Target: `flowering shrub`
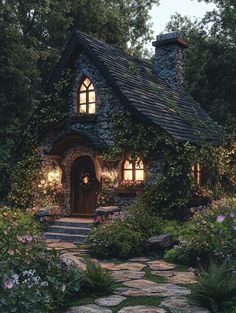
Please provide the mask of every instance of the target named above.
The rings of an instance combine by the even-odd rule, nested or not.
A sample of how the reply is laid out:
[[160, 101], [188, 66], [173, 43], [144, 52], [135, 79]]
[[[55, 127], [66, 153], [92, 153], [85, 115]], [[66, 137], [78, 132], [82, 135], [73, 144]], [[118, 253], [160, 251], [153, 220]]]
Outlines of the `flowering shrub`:
[[140, 188], [144, 186], [144, 182], [140, 180], [134, 180], [136, 181], [130, 180], [124, 180], [120, 183], [120, 187], [129, 188]]
[[145, 248], [146, 244], [145, 238], [141, 232], [133, 229], [131, 224], [121, 220], [117, 220], [115, 221], [109, 221], [102, 225], [97, 228], [93, 229], [88, 239], [88, 245], [89, 249], [93, 255], [99, 258], [109, 258], [116, 257], [124, 259], [141, 254]]
[[36, 223], [32, 214], [23, 212], [19, 210], [13, 210], [3, 207], [0, 211], [0, 248], [1, 252], [0, 257], [0, 312], [8, 313], [13, 312], [21, 313], [26, 312], [53, 313], [57, 313], [62, 306], [66, 303], [69, 296], [79, 290], [79, 274], [77, 270], [73, 268], [65, 269], [59, 261], [57, 254], [47, 251], [44, 243], [40, 235], [40, 226]]
[[114, 181], [108, 176], [103, 175], [102, 180], [102, 187], [100, 192], [99, 193], [97, 201], [97, 206], [107, 206], [114, 205], [115, 203], [114, 185]]
[[215, 261], [222, 262], [226, 260], [234, 260], [236, 256], [236, 200], [226, 200], [228, 201], [214, 202], [208, 207], [194, 213], [192, 220], [186, 223], [182, 231], [180, 244], [173, 249], [167, 252], [166, 257], [169, 260], [174, 261], [185, 262], [184, 263], [196, 265], [196, 264], [207, 265], [211, 258]]
[[48, 172], [50, 171], [50, 167], [44, 166], [41, 169], [40, 173], [38, 174], [38, 178], [34, 181], [32, 185], [33, 193], [33, 206], [41, 206], [56, 205], [63, 206], [65, 201], [65, 191], [61, 182], [56, 180], [49, 181], [48, 178]]

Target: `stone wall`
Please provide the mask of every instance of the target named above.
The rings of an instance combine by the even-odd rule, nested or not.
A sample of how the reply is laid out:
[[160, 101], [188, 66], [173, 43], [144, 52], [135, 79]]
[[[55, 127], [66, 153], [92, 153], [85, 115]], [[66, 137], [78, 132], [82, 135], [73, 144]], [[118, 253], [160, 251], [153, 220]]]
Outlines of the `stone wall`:
[[91, 80], [94, 85], [95, 90], [96, 94], [96, 115], [97, 117], [96, 122], [84, 123], [74, 123], [73, 128], [80, 130], [85, 130], [99, 137], [109, 145], [113, 144], [112, 135], [112, 118], [113, 114], [117, 112], [126, 110], [126, 108], [122, 105], [117, 97], [101, 73], [85, 54], [81, 53], [76, 62], [76, 76], [72, 90], [70, 101], [70, 116], [77, 116], [77, 90], [84, 76], [86, 76]]

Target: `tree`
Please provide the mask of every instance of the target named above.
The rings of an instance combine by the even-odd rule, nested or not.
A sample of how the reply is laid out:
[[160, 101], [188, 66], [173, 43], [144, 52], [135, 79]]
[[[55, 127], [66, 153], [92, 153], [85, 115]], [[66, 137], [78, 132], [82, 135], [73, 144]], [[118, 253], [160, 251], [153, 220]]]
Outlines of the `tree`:
[[205, 18], [200, 22], [191, 20], [178, 14], [173, 16], [167, 27], [167, 31], [179, 30], [190, 43], [186, 59], [186, 84], [187, 88], [194, 98], [199, 101], [216, 121], [225, 126], [232, 135], [236, 135], [236, 108], [235, 104], [236, 90], [236, 29], [235, 25], [236, 19], [236, 10], [226, 5], [231, 1], [215, 0], [218, 9], [206, 14]]
[[137, 55], [141, 55], [143, 51], [143, 44], [152, 37], [149, 25], [149, 11], [153, 4], [158, 4], [159, 0], [49, 0], [10, 0], [6, 1], [0, 0], [0, 73], [1, 77], [0, 84], [0, 105], [1, 109], [0, 120], [0, 134], [1, 138], [0, 155], [0, 198], [7, 193], [8, 185], [9, 169], [14, 159], [14, 152], [21, 132], [35, 108], [38, 106], [45, 91], [49, 77], [65, 46], [74, 30], [77, 29], [99, 38]]

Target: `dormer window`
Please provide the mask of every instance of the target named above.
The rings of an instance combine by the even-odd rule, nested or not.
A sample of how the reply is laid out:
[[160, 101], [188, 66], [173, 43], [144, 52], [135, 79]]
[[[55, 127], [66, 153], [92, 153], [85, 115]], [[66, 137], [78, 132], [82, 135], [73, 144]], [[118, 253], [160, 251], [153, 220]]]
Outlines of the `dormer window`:
[[84, 79], [79, 87], [77, 95], [77, 112], [80, 114], [95, 114], [96, 112], [96, 98], [94, 86], [90, 79], [86, 77]]
[[144, 165], [141, 159], [137, 158], [135, 161], [129, 160], [131, 159], [126, 159], [123, 163], [123, 180], [125, 181], [129, 180], [130, 181], [144, 181]]

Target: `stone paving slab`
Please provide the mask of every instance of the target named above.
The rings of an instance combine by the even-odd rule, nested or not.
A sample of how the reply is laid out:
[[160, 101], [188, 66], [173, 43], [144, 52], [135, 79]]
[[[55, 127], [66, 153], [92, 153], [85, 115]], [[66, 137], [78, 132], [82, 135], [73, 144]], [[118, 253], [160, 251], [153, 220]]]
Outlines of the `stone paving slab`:
[[124, 270], [120, 270], [118, 271], [114, 271], [113, 270], [112, 275], [117, 282], [123, 282], [136, 279], [139, 279], [145, 276], [145, 272], [141, 271], [136, 271]]
[[[183, 296], [188, 295], [191, 293], [190, 289], [172, 284], [159, 284], [149, 280], [142, 279], [138, 280], [134, 280], [128, 281], [123, 283], [123, 285], [132, 289], [133, 288], [142, 292], [144, 296], [147, 295], [154, 294], [158, 295], [158, 293], [160, 297], [177, 296]], [[128, 293], [133, 294], [132, 290], [129, 290]], [[127, 294], [127, 289], [126, 292]]]
[[126, 297], [116, 295], [112, 295], [112, 296], [100, 298], [96, 299], [95, 302], [97, 305], [105, 307], [111, 307], [119, 305], [121, 303], [127, 299]]
[[139, 271], [143, 270], [146, 266], [146, 264], [137, 263], [133, 262], [129, 262], [117, 264], [108, 262], [99, 262], [100, 266], [109, 270], [114, 271], [124, 270], [135, 271]]
[[145, 257], [139, 257], [135, 258], [129, 259], [130, 262], [136, 262], [145, 263], [149, 261], [150, 261], [150, 259]]
[[180, 313], [209, 313], [211, 312], [207, 310], [193, 305], [190, 305], [186, 297], [167, 297], [162, 301], [160, 306], [167, 309], [174, 309], [178, 311]]
[[197, 282], [195, 278], [195, 276], [193, 272], [186, 272], [168, 271], [152, 271], [151, 274], [167, 278], [168, 282], [174, 284], [193, 284]]
[[111, 310], [104, 307], [102, 307], [95, 305], [82, 305], [84, 306], [72, 307], [67, 309], [64, 313], [112, 313], [112, 311]]
[[46, 241], [47, 249], [50, 250], [64, 250], [75, 249], [76, 247], [73, 243], [65, 242], [61, 242], [61, 240], [55, 241], [48, 240]]
[[149, 306], [145, 306], [139, 305], [141, 306], [133, 306], [125, 307], [118, 311], [118, 313], [165, 313], [168, 312], [163, 309], [155, 307]]
[[176, 268], [176, 265], [171, 263], [168, 263], [164, 261], [160, 260], [155, 260], [157, 261], [152, 261], [147, 263], [151, 270], [156, 271], [161, 271], [172, 270]]

